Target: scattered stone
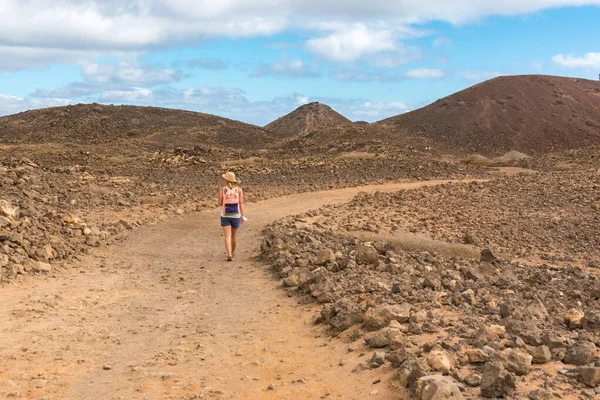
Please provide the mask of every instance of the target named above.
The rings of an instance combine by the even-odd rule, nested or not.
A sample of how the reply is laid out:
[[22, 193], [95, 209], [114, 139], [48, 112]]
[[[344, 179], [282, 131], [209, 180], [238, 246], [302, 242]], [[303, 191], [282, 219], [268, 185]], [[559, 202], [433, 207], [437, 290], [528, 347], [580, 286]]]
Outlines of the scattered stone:
[[371, 368], [378, 368], [384, 364], [385, 362], [386, 357], [386, 353], [384, 352], [374, 352], [370, 361]]
[[516, 384], [514, 376], [499, 364], [494, 362], [489, 362], [484, 367], [481, 385], [481, 393], [483, 397], [490, 398], [494, 398], [508, 396], [512, 396], [514, 393], [516, 388]]
[[600, 312], [592, 311], [586, 313], [582, 320], [582, 326], [586, 331], [593, 332], [600, 332]]
[[497, 258], [489, 248], [486, 248], [482, 250], [480, 256], [480, 260], [483, 262], [492, 263], [497, 260]]
[[566, 364], [579, 365], [583, 365], [590, 364], [593, 360], [595, 356], [596, 351], [596, 347], [594, 343], [587, 341], [579, 341], [568, 349], [564, 361]]
[[407, 322], [410, 317], [411, 305], [407, 303], [401, 304], [378, 306], [368, 309], [364, 316], [363, 327], [368, 330], [376, 330], [387, 326], [393, 320], [402, 323]]
[[416, 391], [417, 399], [422, 400], [461, 400], [464, 398], [461, 393], [457, 383], [452, 377], [439, 375], [432, 375], [419, 378]]
[[430, 353], [427, 358], [427, 362], [430, 367], [433, 371], [445, 373], [449, 373], [456, 365], [456, 361], [454, 356], [440, 348], [434, 348]]
[[512, 372], [520, 376], [527, 375], [530, 370], [533, 357], [529, 354], [522, 350], [518, 349], [506, 349], [501, 352], [496, 354], [497, 355], [496, 360], [500, 363], [510, 372]]
[[583, 311], [573, 308], [572, 308], [565, 313], [564, 318], [565, 324], [571, 329], [577, 329], [582, 327], [582, 319], [583, 319], [585, 315]]
[[315, 262], [316, 265], [326, 265], [326, 264], [335, 262], [336, 259], [335, 254], [331, 249], [324, 249], [319, 251], [318, 251], [316, 255]]
[[360, 264], [375, 265], [378, 261], [378, 254], [377, 250], [373, 247], [365, 244], [362, 244], [357, 247], [356, 261]]
[[481, 375], [475, 373], [471, 373], [464, 378], [463, 381], [467, 386], [473, 387], [477, 387], [481, 385], [482, 379]]
[[537, 389], [529, 393], [528, 398], [531, 400], [549, 400], [553, 397], [549, 393], [545, 391], [540, 389]]
[[596, 387], [600, 385], [600, 367], [583, 367], [579, 369], [581, 381], [585, 384], [590, 387]]
[[530, 346], [526, 348], [529, 354], [533, 357], [532, 362], [534, 364], [544, 364], [552, 360], [552, 355], [549, 347], [543, 345], [541, 346]]

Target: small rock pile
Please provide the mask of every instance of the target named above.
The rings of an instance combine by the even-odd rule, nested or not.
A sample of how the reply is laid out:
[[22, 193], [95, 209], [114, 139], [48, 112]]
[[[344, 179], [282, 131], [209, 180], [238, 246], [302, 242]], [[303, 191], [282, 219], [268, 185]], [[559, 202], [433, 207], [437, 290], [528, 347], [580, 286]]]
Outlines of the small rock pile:
[[[338, 234], [325, 225], [312, 223], [323, 209], [278, 221], [266, 229], [261, 254], [288, 291], [300, 295], [305, 301], [322, 303], [323, 307], [317, 321], [329, 325], [333, 332], [353, 340], [361, 339], [373, 352], [370, 360], [358, 368], [380, 368], [385, 365], [397, 370], [394, 381], [410, 392], [406, 397], [422, 399], [444, 398], [460, 400], [464, 396], [545, 398], [581, 393], [600, 393], [600, 363], [596, 347], [600, 342], [600, 279], [577, 268], [556, 268], [548, 265], [528, 266], [496, 259], [489, 250], [482, 252], [482, 261], [469, 261], [457, 257], [445, 258], [430, 252], [403, 251], [389, 242], [365, 242], [348, 235]], [[540, 389], [530, 393], [531, 386]]]

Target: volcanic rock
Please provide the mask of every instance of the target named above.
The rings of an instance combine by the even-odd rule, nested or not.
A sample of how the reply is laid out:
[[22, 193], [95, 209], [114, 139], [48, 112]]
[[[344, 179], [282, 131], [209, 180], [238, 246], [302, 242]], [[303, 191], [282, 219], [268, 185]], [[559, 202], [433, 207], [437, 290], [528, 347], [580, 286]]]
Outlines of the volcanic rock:
[[596, 347], [594, 343], [587, 341], [579, 341], [569, 348], [564, 359], [565, 364], [580, 365], [584, 365], [588, 364], [592, 362], [595, 356], [596, 352]]
[[514, 376], [499, 364], [491, 361], [484, 366], [481, 384], [481, 393], [483, 397], [490, 398], [494, 398], [508, 396], [512, 396], [516, 388], [516, 384]]
[[452, 377], [439, 375], [433, 375], [429, 376], [420, 377], [417, 383], [416, 398], [420, 400], [462, 400], [463, 398], [457, 383]]

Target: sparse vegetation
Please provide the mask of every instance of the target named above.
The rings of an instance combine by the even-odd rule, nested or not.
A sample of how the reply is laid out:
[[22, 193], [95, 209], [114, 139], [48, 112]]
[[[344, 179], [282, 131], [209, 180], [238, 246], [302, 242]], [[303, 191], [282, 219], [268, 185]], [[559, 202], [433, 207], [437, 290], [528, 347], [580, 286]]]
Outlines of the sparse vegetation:
[[505, 162], [516, 161], [525, 159], [530, 158], [529, 156], [525, 154], [518, 151], [513, 150], [506, 153], [502, 156], [495, 159], [496, 162]]
[[350, 232], [351, 235], [362, 241], [369, 242], [386, 242], [391, 244], [399, 249], [406, 251], [424, 251], [438, 254], [447, 258], [458, 257], [470, 260], [479, 260], [481, 250], [474, 246], [456, 243], [450, 243], [433, 239], [424, 235], [401, 230], [398, 230], [392, 233], [378, 233], [366, 231]]
[[494, 162], [490, 159], [482, 155], [478, 154], [473, 154], [459, 160], [461, 164], [478, 165], [488, 165]]
[[341, 159], [348, 160], [371, 160], [377, 158], [378, 156], [377, 154], [366, 152], [353, 151], [351, 152], [345, 152], [338, 155], [337, 157]]

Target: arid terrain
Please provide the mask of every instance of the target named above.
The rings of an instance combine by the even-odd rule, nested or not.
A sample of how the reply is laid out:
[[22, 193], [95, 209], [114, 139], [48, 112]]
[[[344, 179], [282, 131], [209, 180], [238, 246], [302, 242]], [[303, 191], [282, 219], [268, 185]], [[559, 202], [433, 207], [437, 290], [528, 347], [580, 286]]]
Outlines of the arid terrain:
[[[90, 104], [30, 111], [0, 118], [0, 365], [0, 397], [36, 399], [328, 399], [467, 399], [504, 397], [513, 399], [594, 398], [600, 395], [600, 271], [600, 134], [598, 82], [544, 76], [519, 76], [488, 81], [415, 111], [372, 124], [351, 122], [324, 104], [310, 103], [262, 128], [206, 114], [157, 108]], [[240, 248], [233, 263], [226, 263], [215, 200], [222, 174], [230, 169], [240, 177], [246, 194], [248, 222], [242, 226]]]

